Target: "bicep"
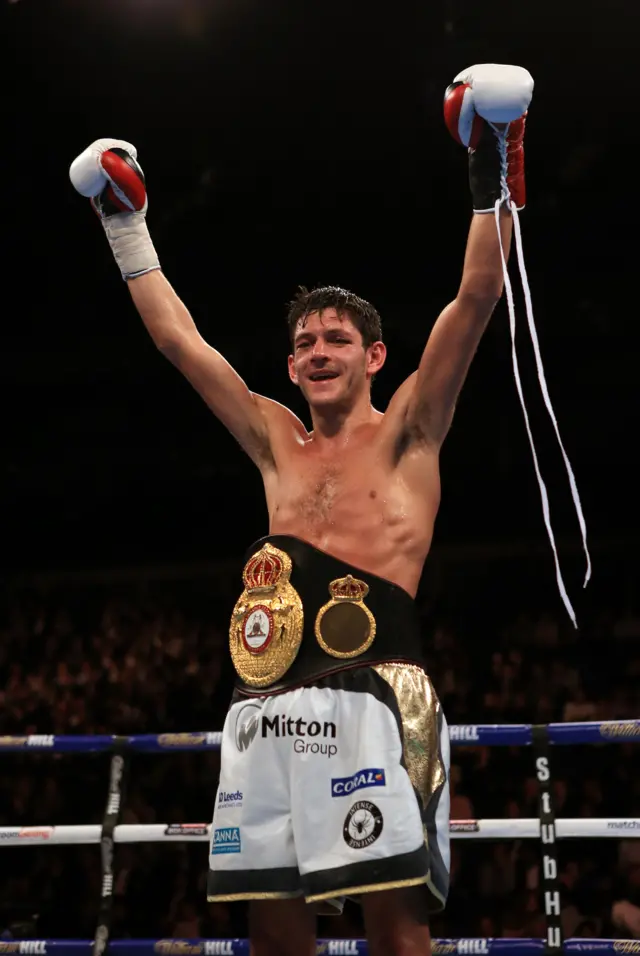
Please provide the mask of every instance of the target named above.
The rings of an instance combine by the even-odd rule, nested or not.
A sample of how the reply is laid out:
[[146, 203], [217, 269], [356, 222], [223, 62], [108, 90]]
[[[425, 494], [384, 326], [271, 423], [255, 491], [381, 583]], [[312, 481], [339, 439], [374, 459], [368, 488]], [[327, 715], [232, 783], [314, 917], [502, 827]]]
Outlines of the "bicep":
[[421, 432], [426, 440], [438, 444], [443, 441], [451, 424], [457, 399], [482, 336], [495, 306], [495, 302], [469, 297], [459, 297], [444, 309], [436, 321], [420, 361], [413, 383], [407, 411], [407, 420], [410, 425]]
[[236, 439], [252, 460], [260, 467], [269, 462], [271, 456], [268, 413], [263, 403], [251, 392], [242, 378], [219, 352], [207, 344], [197, 333], [182, 340], [179, 346], [162, 350], [200, 395], [214, 414]]

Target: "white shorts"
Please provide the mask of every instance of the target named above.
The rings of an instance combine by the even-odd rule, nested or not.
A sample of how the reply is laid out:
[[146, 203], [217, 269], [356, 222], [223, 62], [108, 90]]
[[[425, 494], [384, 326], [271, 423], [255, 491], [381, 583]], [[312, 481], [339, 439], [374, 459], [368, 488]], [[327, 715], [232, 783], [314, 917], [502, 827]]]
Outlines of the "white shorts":
[[415, 665], [383, 664], [346, 670], [307, 686], [269, 697], [234, 697], [223, 730], [220, 779], [213, 822], [208, 889], [209, 901], [304, 896], [309, 901], [332, 900], [383, 889], [425, 884], [431, 911], [443, 908], [449, 884], [449, 738], [442, 709], [425, 672]]

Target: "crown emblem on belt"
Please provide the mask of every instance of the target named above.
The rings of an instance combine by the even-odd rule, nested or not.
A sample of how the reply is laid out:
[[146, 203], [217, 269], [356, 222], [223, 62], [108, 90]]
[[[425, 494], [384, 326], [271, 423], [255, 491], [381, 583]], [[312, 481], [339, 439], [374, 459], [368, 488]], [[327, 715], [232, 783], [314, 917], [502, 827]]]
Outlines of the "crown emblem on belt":
[[317, 641], [326, 653], [337, 658], [354, 658], [364, 653], [372, 645], [376, 632], [376, 622], [372, 613], [364, 603], [364, 599], [369, 592], [369, 586], [365, 582], [349, 574], [330, 582], [328, 588], [332, 599], [318, 610], [314, 630]]
[[275, 549], [265, 545], [261, 550], [252, 556], [245, 566], [243, 573], [243, 580], [248, 592], [268, 592], [276, 588], [285, 570], [285, 564]]
[[363, 600], [369, 592], [369, 586], [364, 582], [355, 578], [350, 574], [345, 577], [332, 581], [329, 585], [329, 590], [334, 601], [343, 601], [358, 602]]
[[231, 654], [237, 673], [244, 682], [253, 687], [266, 687], [283, 676], [296, 658], [302, 640], [304, 615], [301, 599], [289, 580], [292, 570], [292, 561], [288, 554], [268, 542], [246, 562], [242, 576], [245, 587], [233, 610], [229, 633]]

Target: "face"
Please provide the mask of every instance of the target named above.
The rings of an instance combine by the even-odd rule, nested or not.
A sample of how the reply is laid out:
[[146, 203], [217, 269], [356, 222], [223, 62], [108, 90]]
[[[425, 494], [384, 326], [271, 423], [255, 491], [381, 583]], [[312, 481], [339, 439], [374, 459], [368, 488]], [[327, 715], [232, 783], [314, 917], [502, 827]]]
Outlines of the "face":
[[327, 309], [309, 314], [304, 322], [299, 322], [295, 333], [293, 355], [289, 356], [289, 373], [292, 381], [299, 386], [309, 405], [313, 407], [348, 406], [364, 391], [369, 391], [371, 377], [382, 367], [386, 353], [385, 346], [380, 342], [364, 348], [361, 334], [347, 314], [340, 317], [334, 308]]

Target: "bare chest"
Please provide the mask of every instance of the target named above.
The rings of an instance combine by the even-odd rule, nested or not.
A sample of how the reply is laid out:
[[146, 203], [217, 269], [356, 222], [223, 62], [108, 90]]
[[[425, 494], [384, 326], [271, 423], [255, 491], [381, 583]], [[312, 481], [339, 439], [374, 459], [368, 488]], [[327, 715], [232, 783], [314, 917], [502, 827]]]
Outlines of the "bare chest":
[[351, 498], [356, 487], [362, 492], [361, 479], [356, 470], [336, 463], [324, 463], [303, 469], [296, 474], [290, 475], [286, 484], [292, 508], [303, 518], [314, 523], [330, 520], [333, 514], [347, 498]]
[[346, 450], [330, 458], [300, 455], [292, 458], [280, 472], [273, 517], [297, 521], [307, 528], [331, 527], [338, 523], [344, 528], [356, 526], [371, 519], [379, 518], [382, 508], [388, 517], [398, 500], [397, 478], [390, 467], [383, 465], [374, 449], [361, 448]]

